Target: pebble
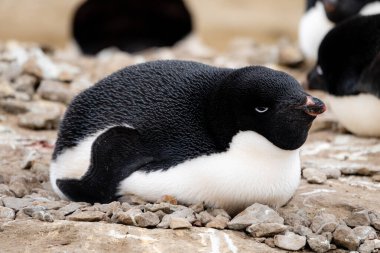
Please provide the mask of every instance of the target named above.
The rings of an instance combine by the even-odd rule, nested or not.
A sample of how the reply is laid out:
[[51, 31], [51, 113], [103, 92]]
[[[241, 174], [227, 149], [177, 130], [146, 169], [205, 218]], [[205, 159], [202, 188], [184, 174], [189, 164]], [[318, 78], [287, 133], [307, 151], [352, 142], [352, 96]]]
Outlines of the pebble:
[[116, 221], [126, 225], [132, 225], [137, 226], [137, 224], [135, 220], [135, 216], [143, 213], [142, 212], [139, 208], [132, 208], [125, 212], [120, 212], [116, 214]]
[[228, 228], [235, 230], [244, 230], [249, 226], [253, 224], [265, 223], [266, 222], [277, 223], [284, 224], [284, 218], [280, 217], [278, 213], [269, 207], [258, 203], [255, 203], [233, 218], [228, 224]]
[[380, 182], [380, 174], [376, 174], [372, 176], [372, 180], [376, 182]]
[[62, 107], [54, 102], [43, 101], [35, 102], [31, 105], [33, 111], [18, 116], [18, 125], [25, 128], [37, 130], [41, 130], [45, 129], [48, 130], [53, 129], [57, 129], [61, 117], [62, 111]]
[[303, 55], [298, 48], [293, 45], [287, 43], [285, 44], [281, 44], [279, 47], [279, 54], [278, 63], [281, 65], [291, 67], [296, 67], [303, 63], [304, 59]]
[[378, 238], [376, 233], [375, 229], [370, 226], [358, 226], [354, 228], [353, 231], [355, 234], [359, 239], [362, 242], [366, 240], [371, 240], [376, 239]]
[[292, 231], [300, 235], [305, 236], [309, 236], [313, 234], [312, 230], [309, 228], [301, 225], [298, 225], [294, 226]]
[[352, 212], [350, 216], [346, 219], [345, 220], [346, 224], [351, 227], [362, 226], [369, 226], [371, 222], [370, 220], [369, 213], [367, 210], [363, 210], [359, 211], [356, 211]]
[[380, 231], [380, 212], [376, 211], [370, 211], [369, 214], [371, 225], [376, 229]]
[[211, 214], [211, 215], [215, 217], [219, 215], [221, 215], [229, 219], [230, 221], [231, 217], [224, 209], [216, 208], [210, 208], [206, 210]]
[[200, 212], [200, 213], [196, 215], [197, 219], [199, 219], [202, 224], [204, 225], [208, 223], [215, 218], [214, 217], [214, 216], [207, 212], [207, 211], [204, 211]]
[[52, 80], [43, 80], [37, 90], [37, 95], [38, 93], [41, 97], [41, 98], [52, 101], [55, 101], [67, 104], [71, 101], [74, 96], [74, 95], [71, 91], [69, 85], [66, 83], [61, 82]]
[[15, 210], [19, 210], [23, 208], [31, 205], [33, 201], [32, 199], [26, 198], [5, 197], [4, 197], [2, 200], [4, 204], [5, 207], [7, 207], [11, 208]]
[[300, 225], [302, 226], [309, 227], [311, 223], [305, 210], [301, 209], [296, 212], [290, 212], [284, 213], [283, 212], [282, 217], [284, 217], [285, 223], [294, 227]]
[[313, 184], [323, 184], [327, 179], [327, 175], [323, 172], [319, 170], [312, 168], [307, 168], [302, 171], [302, 173], [304, 178], [306, 178], [307, 182]]
[[36, 77], [31, 75], [25, 74], [23, 74], [15, 79], [15, 80], [12, 84], [13, 88], [17, 91], [25, 93], [32, 97], [35, 91], [36, 86], [38, 81]]
[[192, 223], [196, 221], [196, 219], [193, 210], [189, 208], [183, 207], [183, 208], [174, 212], [170, 214], [165, 215], [162, 219], [162, 221], [156, 226], [159, 228], [168, 228], [170, 225], [171, 218], [184, 218], [190, 223]]
[[276, 246], [274, 242], [274, 238], [266, 238], [264, 242], [265, 244], [272, 248], [275, 248]]
[[1, 195], [5, 196], [9, 196], [13, 197], [15, 194], [12, 192], [10, 190], [8, 186], [9, 185], [4, 184], [0, 184], [0, 197]]
[[144, 208], [148, 211], [155, 212], [160, 210], [167, 214], [172, 213], [174, 211], [175, 207], [168, 203], [166, 203], [162, 202], [164, 203], [159, 203], [149, 204], [151, 203], [146, 204]]
[[86, 212], [77, 211], [79, 212], [75, 212], [67, 216], [67, 219], [73, 221], [80, 221], [91, 222], [100, 221], [105, 219], [105, 215], [103, 212], [97, 211], [84, 211]]
[[4, 219], [8, 219], [11, 220], [15, 219], [15, 217], [16, 215], [14, 210], [10, 208], [6, 207], [0, 206], [0, 220]]
[[367, 241], [363, 241], [365, 242], [359, 246], [358, 251], [360, 253], [370, 253], [374, 252], [375, 248], [375, 241], [373, 240], [365, 240]]
[[15, 195], [16, 197], [21, 198], [30, 193], [30, 191], [26, 186], [24, 183], [20, 182], [12, 182], [11, 184], [10, 182], [9, 188]]
[[66, 216], [73, 213], [78, 210], [79, 210], [84, 207], [89, 206], [89, 204], [84, 202], [70, 202], [68, 205], [64, 206], [58, 210]]
[[335, 215], [322, 212], [318, 214], [313, 218], [312, 223], [310, 227], [314, 233], [319, 234], [323, 232], [333, 232], [338, 225], [339, 223]]
[[248, 227], [246, 230], [249, 233], [254, 237], [271, 237], [277, 234], [279, 234], [284, 232], [287, 230], [287, 226], [277, 223], [260, 223], [258, 224], [254, 224]]
[[119, 198], [120, 203], [121, 202], [126, 202], [131, 205], [144, 205], [148, 203], [140, 197], [132, 194], [126, 194]]
[[14, 93], [15, 93], [14, 89], [13, 89], [8, 81], [4, 80], [0, 80], [0, 99], [9, 98], [10, 98], [14, 97]]
[[323, 253], [329, 251], [331, 248], [330, 241], [325, 236], [321, 235], [311, 235], [307, 237], [307, 242], [310, 248], [314, 251], [319, 253]]
[[22, 114], [28, 112], [28, 103], [25, 103], [27, 102], [11, 99], [0, 100], [0, 109], [1, 109], [8, 113], [17, 115], [18, 114]]
[[292, 232], [288, 232], [284, 234], [286, 235], [275, 235], [274, 238], [274, 244], [278, 247], [286, 250], [290, 250], [294, 251], [299, 250], [305, 246], [306, 244], [306, 238], [307, 237], [298, 235]]
[[50, 222], [54, 222], [54, 218], [49, 212], [45, 211], [37, 211], [39, 212], [35, 212], [32, 217], [41, 221]]
[[170, 195], [165, 195], [161, 197], [157, 202], [158, 203], [169, 203], [173, 205], [177, 205], [178, 203], [176, 198]]
[[347, 226], [343, 225], [339, 225], [335, 230], [333, 234], [333, 239], [335, 244], [339, 246], [341, 246], [349, 250], [354, 251], [359, 247], [360, 241], [352, 229]]
[[229, 219], [221, 215], [219, 215], [205, 225], [207, 226], [205, 227], [219, 229], [223, 229], [227, 227], [227, 223], [229, 222]]
[[175, 217], [171, 217], [169, 226], [171, 229], [175, 229], [188, 228], [192, 227], [191, 223], [186, 219], [185, 218]]
[[160, 223], [160, 219], [159, 218], [155, 213], [151, 212], [148, 211], [137, 215], [134, 218], [134, 219], [138, 227], [153, 227], [159, 224]]
[[203, 211], [204, 211], [204, 205], [201, 201], [201, 203], [194, 204], [189, 206], [189, 208], [191, 208], [195, 213], [199, 213]]
[[37, 212], [46, 211], [46, 208], [42, 206], [32, 206], [24, 208], [23, 207], [22, 211], [29, 216], [31, 216], [31, 217]]

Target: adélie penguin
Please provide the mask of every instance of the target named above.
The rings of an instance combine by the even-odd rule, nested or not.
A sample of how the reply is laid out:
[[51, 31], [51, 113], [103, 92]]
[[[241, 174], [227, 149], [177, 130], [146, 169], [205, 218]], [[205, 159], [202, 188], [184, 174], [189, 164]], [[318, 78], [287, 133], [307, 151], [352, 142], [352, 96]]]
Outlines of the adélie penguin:
[[348, 20], [342, 23], [329, 32], [322, 42], [319, 51], [317, 64], [308, 76], [308, 81], [310, 89], [318, 89], [323, 90], [329, 93], [329, 102], [332, 110], [343, 126], [353, 133], [365, 136], [380, 136], [380, 15], [373, 15], [371, 16], [359, 16]]
[[155, 201], [164, 195], [171, 195], [184, 204], [204, 202], [207, 206], [223, 208], [232, 213], [241, 210], [255, 202], [276, 206], [284, 205], [291, 197], [299, 184], [300, 176], [300, 165], [299, 150], [307, 138], [309, 128], [317, 115], [325, 111], [325, 103], [307, 94], [295, 79], [285, 73], [258, 66], [252, 66], [239, 69], [219, 68], [189, 61], [155, 61], [127, 67], [107, 77], [77, 96], [68, 108], [60, 127], [51, 165], [50, 176], [53, 188], [61, 197], [81, 201], [106, 203], [126, 194], [138, 195], [149, 201]]
[[321, 42], [330, 29], [331, 29], [341, 22], [357, 15], [372, 15], [380, 13], [380, 0], [306, 0], [306, 10], [301, 19], [299, 25], [299, 46], [306, 58], [314, 62], [317, 60], [318, 48]]

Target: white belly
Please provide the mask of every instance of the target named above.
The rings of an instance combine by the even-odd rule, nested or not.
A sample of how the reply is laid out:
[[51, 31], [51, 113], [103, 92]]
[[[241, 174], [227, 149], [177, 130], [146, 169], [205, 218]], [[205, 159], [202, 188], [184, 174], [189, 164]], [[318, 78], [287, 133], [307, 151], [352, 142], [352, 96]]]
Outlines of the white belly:
[[300, 169], [299, 150], [291, 151], [282, 150], [275, 146], [262, 136], [254, 132], [246, 131], [238, 134], [234, 137], [229, 150], [225, 152], [196, 158], [183, 163], [164, 171], [158, 171], [147, 173], [140, 171], [134, 173], [120, 183], [119, 194], [136, 194], [150, 201], [155, 201], [164, 195], [172, 195], [179, 201], [186, 204], [204, 202], [210, 206], [221, 207], [232, 213], [240, 210], [256, 202], [270, 205], [275, 207], [283, 205], [291, 198], [299, 183], [300, 177]]
[[355, 134], [365, 136], [371, 136], [380, 137], [380, 99], [372, 95], [366, 94], [360, 94], [355, 96], [345, 96], [343, 97], [329, 96], [329, 101], [331, 109], [341, 124], [350, 131]]

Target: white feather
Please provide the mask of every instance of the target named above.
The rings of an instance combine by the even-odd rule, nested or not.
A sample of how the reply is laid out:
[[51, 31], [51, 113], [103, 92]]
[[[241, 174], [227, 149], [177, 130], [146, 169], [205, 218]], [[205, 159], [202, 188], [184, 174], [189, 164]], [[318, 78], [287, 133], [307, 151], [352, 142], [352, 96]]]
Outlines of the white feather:
[[233, 139], [227, 152], [203, 156], [184, 162], [165, 171], [144, 172], [138, 171], [122, 181], [119, 187], [119, 194], [133, 194], [141, 196], [149, 201], [155, 201], [164, 195], [171, 195], [177, 198], [181, 203], [196, 203], [204, 201], [208, 205], [223, 208], [232, 213], [240, 210], [256, 202], [270, 205], [276, 207], [284, 205], [292, 196], [298, 186], [300, 178], [300, 165], [299, 150], [288, 151], [278, 148], [261, 135], [251, 131], [239, 132]]
[[305, 13], [301, 19], [299, 27], [299, 45], [301, 50], [307, 59], [312, 61], [316, 61], [318, 54], [318, 49], [320, 44], [327, 32], [335, 25], [329, 21], [327, 17], [322, 2], [317, 2], [315, 6], [310, 9]]
[[379, 14], [380, 12], [380, 2], [373, 2], [365, 5], [360, 11], [360, 15], [365, 15], [363, 16]]
[[330, 107], [333, 112], [336, 116], [339, 122], [346, 128], [353, 133], [358, 135], [367, 136], [373, 136], [380, 137], [380, 99], [372, 95], [368, 94], [360, 94], [353, 96], [345, 96], [341, 97], [333, 96], [329, 96], [329, 101]]

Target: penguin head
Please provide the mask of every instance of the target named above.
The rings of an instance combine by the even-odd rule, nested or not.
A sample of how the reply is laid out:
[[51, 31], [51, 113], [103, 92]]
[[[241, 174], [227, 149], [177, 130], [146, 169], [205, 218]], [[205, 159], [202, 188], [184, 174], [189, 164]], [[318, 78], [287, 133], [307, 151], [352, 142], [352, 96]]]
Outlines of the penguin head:
[[287, 74], [264, 67], [246, 67], [235, 71], [225, 78], [213, 98], [211, 115], [213, 124], [211, 126], [213, 132], [216, 140], [224, 146], [228, 145], [234, 135], [240, 131], [253, 131], [263, 136], [277, 147], [287, 150], [294, 150], [299, 148], [306, 140], [309, 128], [317, 115], [323, 113], [326, 109], [324, 103], [320, 100], [307, 94], [296, 80]]
[[308, 85], [310, 89], [317, 89], [325, 91], [333, 95], [340, 96], [355, 95], [361, 92], [358, 83], [364, 70], [365, 70], [379, 51], [380, 35], [380, 15], [374, 15], [372, 16], [359, 16], [345, 21], [332, 29], [325, 37], [321, 43], [318, 53], [318, 59], [316, 65], [309, 73], [307, 79]]
[[328, 19], [334, 23], [338, 23], [350, 17], [358, 14], [363, 7], [367, 4], [371, 2], [374, 2], [376, 0], [322, 0], [323, 5]]

